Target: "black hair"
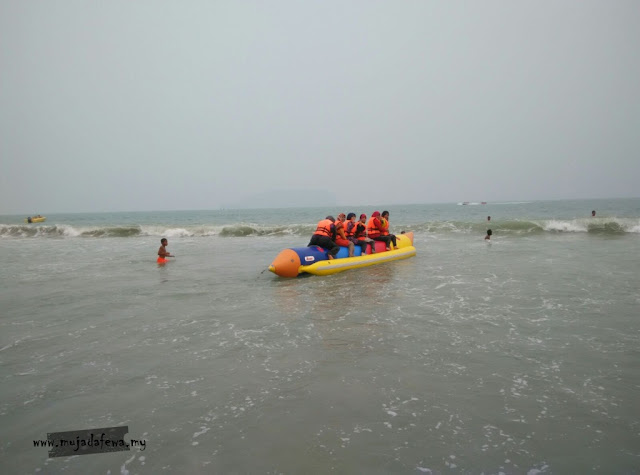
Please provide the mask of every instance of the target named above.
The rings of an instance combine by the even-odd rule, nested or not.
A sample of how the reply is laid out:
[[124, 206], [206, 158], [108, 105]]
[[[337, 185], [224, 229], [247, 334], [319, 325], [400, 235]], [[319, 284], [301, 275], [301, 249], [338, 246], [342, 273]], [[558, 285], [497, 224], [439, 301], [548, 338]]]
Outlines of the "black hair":
[[166, 238], [162, 238], [161, 241], [161, 245], [164, 241], [168, 241], [167, 240]]
[[492, 234], [492, 230], [490, 229], [487, 230], [487, 235], [491, 236]]
[[382, 216], [389, 215], [389, 211], [386, 210], [382, 212], [381, 215]]
[[349, 212], [347, 216], [347, 220], [349, 220], [354, 217], [356, 217], [356, 214], [352, 212]]

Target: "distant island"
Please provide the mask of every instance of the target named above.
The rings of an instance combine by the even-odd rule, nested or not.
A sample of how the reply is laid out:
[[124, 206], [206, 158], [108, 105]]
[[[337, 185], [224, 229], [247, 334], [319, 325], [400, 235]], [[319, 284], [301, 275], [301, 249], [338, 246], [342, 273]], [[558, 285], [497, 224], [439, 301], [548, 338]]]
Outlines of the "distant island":
[[330, 207], [338, 205], [335, 193], [324, 190], [306, 190], [279, 190], [263, 192], [250, 195], [236, 203], [225, 205], [228, 208], [282, 208], [305, 207]]

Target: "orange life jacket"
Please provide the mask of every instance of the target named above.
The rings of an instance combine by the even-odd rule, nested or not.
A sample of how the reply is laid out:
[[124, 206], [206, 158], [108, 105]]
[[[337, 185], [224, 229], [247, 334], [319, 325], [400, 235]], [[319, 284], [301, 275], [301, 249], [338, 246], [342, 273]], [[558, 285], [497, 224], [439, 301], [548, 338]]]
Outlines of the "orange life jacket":
[[358, 220], [355, 224], [354, 229], [354, 236], [355, 238], [360, 240], [365, 238], [365, 232], [367, 228], [366, 225], [359, 221]]
[[331, 228], [334, 224], [331, 220], [327, 219], [324, 219], [319, 222], [315, 231], [314, 234], [321, 235], [329, 237], [333, 239], [333, 233]]
[[380, 223], [379, 219], [374, 217], [373, 217], [369, 219], [367, 226], [368, 235], [370, 238], [374, 238], [380, 236], [381, 234], [381, 228], [380, 230], [379, 224], [376, 224], [376, 220]]
[[357, 222], [348, 221], [346, 224], [345, 229], [345, 235], [348, 237], [353, 237], [355, 234], [357, 227]]
[[387, 235], [389, 235], [389, 223], [386, 219], [382, 218], [380, 218], [381, 227], [380, 228], [381, 233], [380, 234], [384, 236]]
[[[339, 220], [339, 219], [333, 224], [335, 225], [336, 237], [338, 237], [342, 238], [341, 234], [340, 236], [340, 232], [341, 228], [344, 232], [345, 227], [345, 223]], [[345, 234], [345, 239], [346, 237], [346, 232]]]

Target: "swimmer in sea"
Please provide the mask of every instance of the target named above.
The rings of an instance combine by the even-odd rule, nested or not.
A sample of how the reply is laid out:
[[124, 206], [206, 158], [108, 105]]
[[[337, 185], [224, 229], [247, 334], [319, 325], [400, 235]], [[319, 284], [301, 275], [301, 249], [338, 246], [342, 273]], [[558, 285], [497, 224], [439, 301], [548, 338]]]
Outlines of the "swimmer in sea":
[[492, 232], [491, 228], [490, 230], [489, 228], [487, 231], [487, 234], [484, 239], [487, 240], [491, 240]]
[[157, 262], [160, 263], [164, 263], [168, 262], [166, 258], [169, 257], [175, 257], [175, 256], [171, 254], [166, 250], [166, 246], [168, 245], [168, 242], [166, 238], [162, 238], [161, 241], [161, 245], [158, 251], [158, 257]]

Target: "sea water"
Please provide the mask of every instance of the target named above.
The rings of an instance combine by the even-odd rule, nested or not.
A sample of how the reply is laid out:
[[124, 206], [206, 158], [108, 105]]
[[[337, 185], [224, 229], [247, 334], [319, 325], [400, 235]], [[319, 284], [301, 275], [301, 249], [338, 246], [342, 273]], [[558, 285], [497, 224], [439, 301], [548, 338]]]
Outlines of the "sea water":
[[[48, 215], [45, 224], [24, 224], [24, 216], [0, 216], [0, 464], [4, 473], [616, 473], [640, 473], [640, 199], [388, 206], [392, 232], [415, 231], [416, 257], [325, 277], [279, 278], [265, 270], [282, 248], [305, 246], [319, 219], [342, 212], [371, 213], [375, 207], [192, 211]], [[146, 441], [145, 450], [48, 458], [48, 448], [33, 446], [48, 433], [128, 425], [128, 438]], [[175, 260], [161, 267], [155, 263], [160, 237], [167, 237]], [[490, 243], [483, 239], [489, 227], [494, 232]]]

